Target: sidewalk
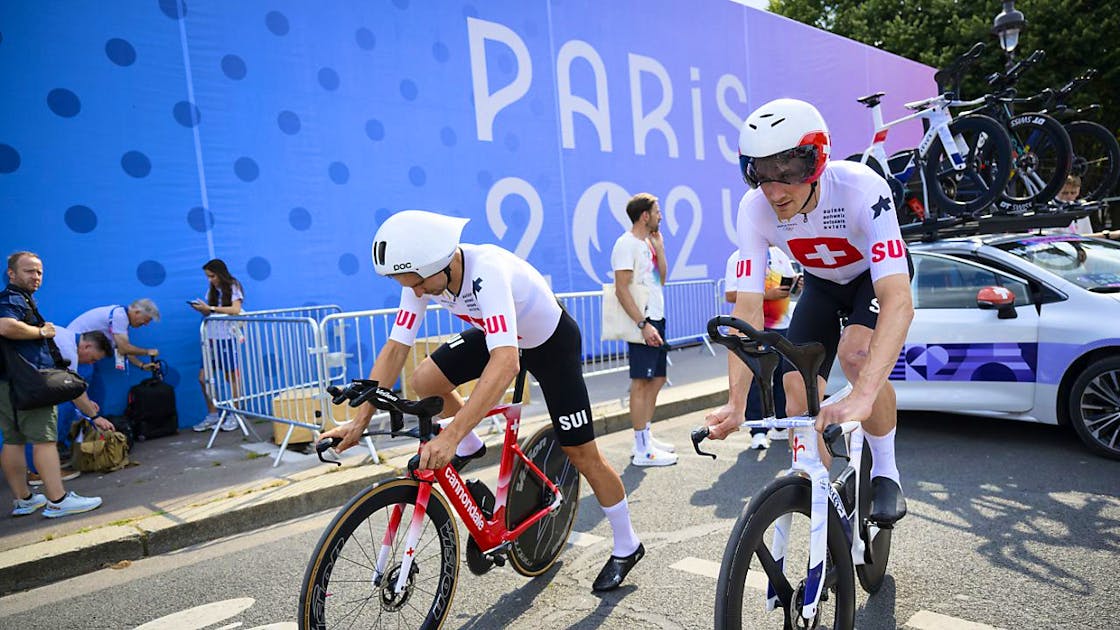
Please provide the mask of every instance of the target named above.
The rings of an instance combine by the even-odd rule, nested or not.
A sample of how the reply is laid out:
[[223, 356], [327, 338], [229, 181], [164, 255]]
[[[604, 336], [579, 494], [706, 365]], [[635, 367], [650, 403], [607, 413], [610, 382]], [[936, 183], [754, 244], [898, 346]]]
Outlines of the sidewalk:
[[[7, 492], [0, 521], [0, 595], [28, 589], [90, 572], [124, 561], [141, 559], [343, 505], [349, 498], [372, 483], [397, 476], [416, 450], [415, 441], [405, 440], [378, 450], [384, 463], [371, 463], [368, 450], [355, 448], [345, 454], [342, 467], [321, 464], [316, 456], [287, 451], [278, 467], [272, 468], [277, 446], [234, 432], [219, 434], [212, 449], [205, 448], [210, 433], [193, 433], [189, 428], [172, 437], [137, 443], [131, 456], [140, 464], [107, 475], [87, 473], [66, 484], [67, 490], [104, 499], [103, 507], [88, 513], [51, 520], [38, 514], [11, 518]], [[714, 358], [701, 346], [672, 351], [669, 377], [673, 382], [660, 393], [656, 420], [717, 406], [726, 400], [726, 354], [718, 347]], [[598, 435], [631, 428], [626, 406], [629, 376], [624, 372], [587, 378]], [[535, 388], [524, 412], [520, 435], [525, 438], [548, 420], [539, 390]], [[502, 436], [480, 425], [480, 433], [489, 445], [487, 457], [471, 466], [496, 465]], [[256, 433], [267, 439], [271, 434], [271, 423], [254, 424]]]

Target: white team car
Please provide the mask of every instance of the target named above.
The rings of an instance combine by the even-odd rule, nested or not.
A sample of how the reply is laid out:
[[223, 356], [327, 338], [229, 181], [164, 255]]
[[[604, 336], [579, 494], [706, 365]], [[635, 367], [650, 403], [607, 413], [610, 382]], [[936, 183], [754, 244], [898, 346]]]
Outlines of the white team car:
[[[899, 410], [932, 410], [1071, 426], [1091, 451], [1120, 460], [1120, 243], [1070, 234], [1006, 234], [963, 237], [909, 245], [916, 271], [911, 285], [916, 313], [903, 350], [890, 377], [896, 389]], [[829, 391], [844, 376], [835, 365]]]

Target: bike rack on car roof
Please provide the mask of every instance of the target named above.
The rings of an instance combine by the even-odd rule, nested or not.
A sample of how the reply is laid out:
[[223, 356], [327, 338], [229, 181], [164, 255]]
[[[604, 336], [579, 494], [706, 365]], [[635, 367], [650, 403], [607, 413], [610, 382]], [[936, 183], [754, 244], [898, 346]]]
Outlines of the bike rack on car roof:
[[963, 217], [939, 217], [900, 226], [901, 235], [908, 242], [931, 242], [946, 238], [1010, 232], [1021, 232], [1065, 227], [1076, 220], [1108, 208], [1108, 202], [1120, 200], [1120, 196], [1096, 201], [1068, 203], [1052, 202], [1041, 204], [1026, 212], [1013, 214], [998, 214]]

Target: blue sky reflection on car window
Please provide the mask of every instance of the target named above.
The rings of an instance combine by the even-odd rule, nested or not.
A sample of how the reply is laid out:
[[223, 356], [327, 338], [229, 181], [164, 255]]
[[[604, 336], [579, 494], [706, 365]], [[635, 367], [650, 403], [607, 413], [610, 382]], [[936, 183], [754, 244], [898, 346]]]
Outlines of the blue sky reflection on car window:
[[1120, 244], [1070, 235], [1027, 236], [1021, 239], [998, 244], [997, 247], [1009, 252], [1084, 288], [1104, 292], [1120, 292]]

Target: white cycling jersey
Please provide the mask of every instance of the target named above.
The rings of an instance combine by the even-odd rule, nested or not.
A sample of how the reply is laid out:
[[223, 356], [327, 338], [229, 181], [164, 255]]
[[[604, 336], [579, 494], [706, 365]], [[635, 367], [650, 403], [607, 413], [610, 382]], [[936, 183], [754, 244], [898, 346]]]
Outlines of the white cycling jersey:
[[749, 191], [741, 198], [738, 211], [737, 226], [742, 264], [738, 266], [740, 291], [764, 293], [768, 246], [778, 246], [800, 262], [806, 273], [839, 284], [847, 284], [870, 268], [872, 281], [897, 273], [908, 274], [906, 247], [901, 235], [891, 193], [887, 182], [866, 165], [848, 161], [829, 161], [819, 181], [819, 200], [815, 209], [806, 214], [800, 214], [787, 221], [779, 220], [760, 188]]
[[533, 267], [513, 253], [494, 245], [480, 245], [460, 244], [463, 255], [463, 282], [458, 296], [446, 291], [442, 295], [417, 297], [411, 288], [402, 288], [400, 308], [389, 338], [412, 347], [429, 300], [437, 304], [486, 333], [487, 349], [510, 346], [526, 349], [537, 347], [549, 339], [555, 331], [561, 316], [561, 308], [543, 276]]

